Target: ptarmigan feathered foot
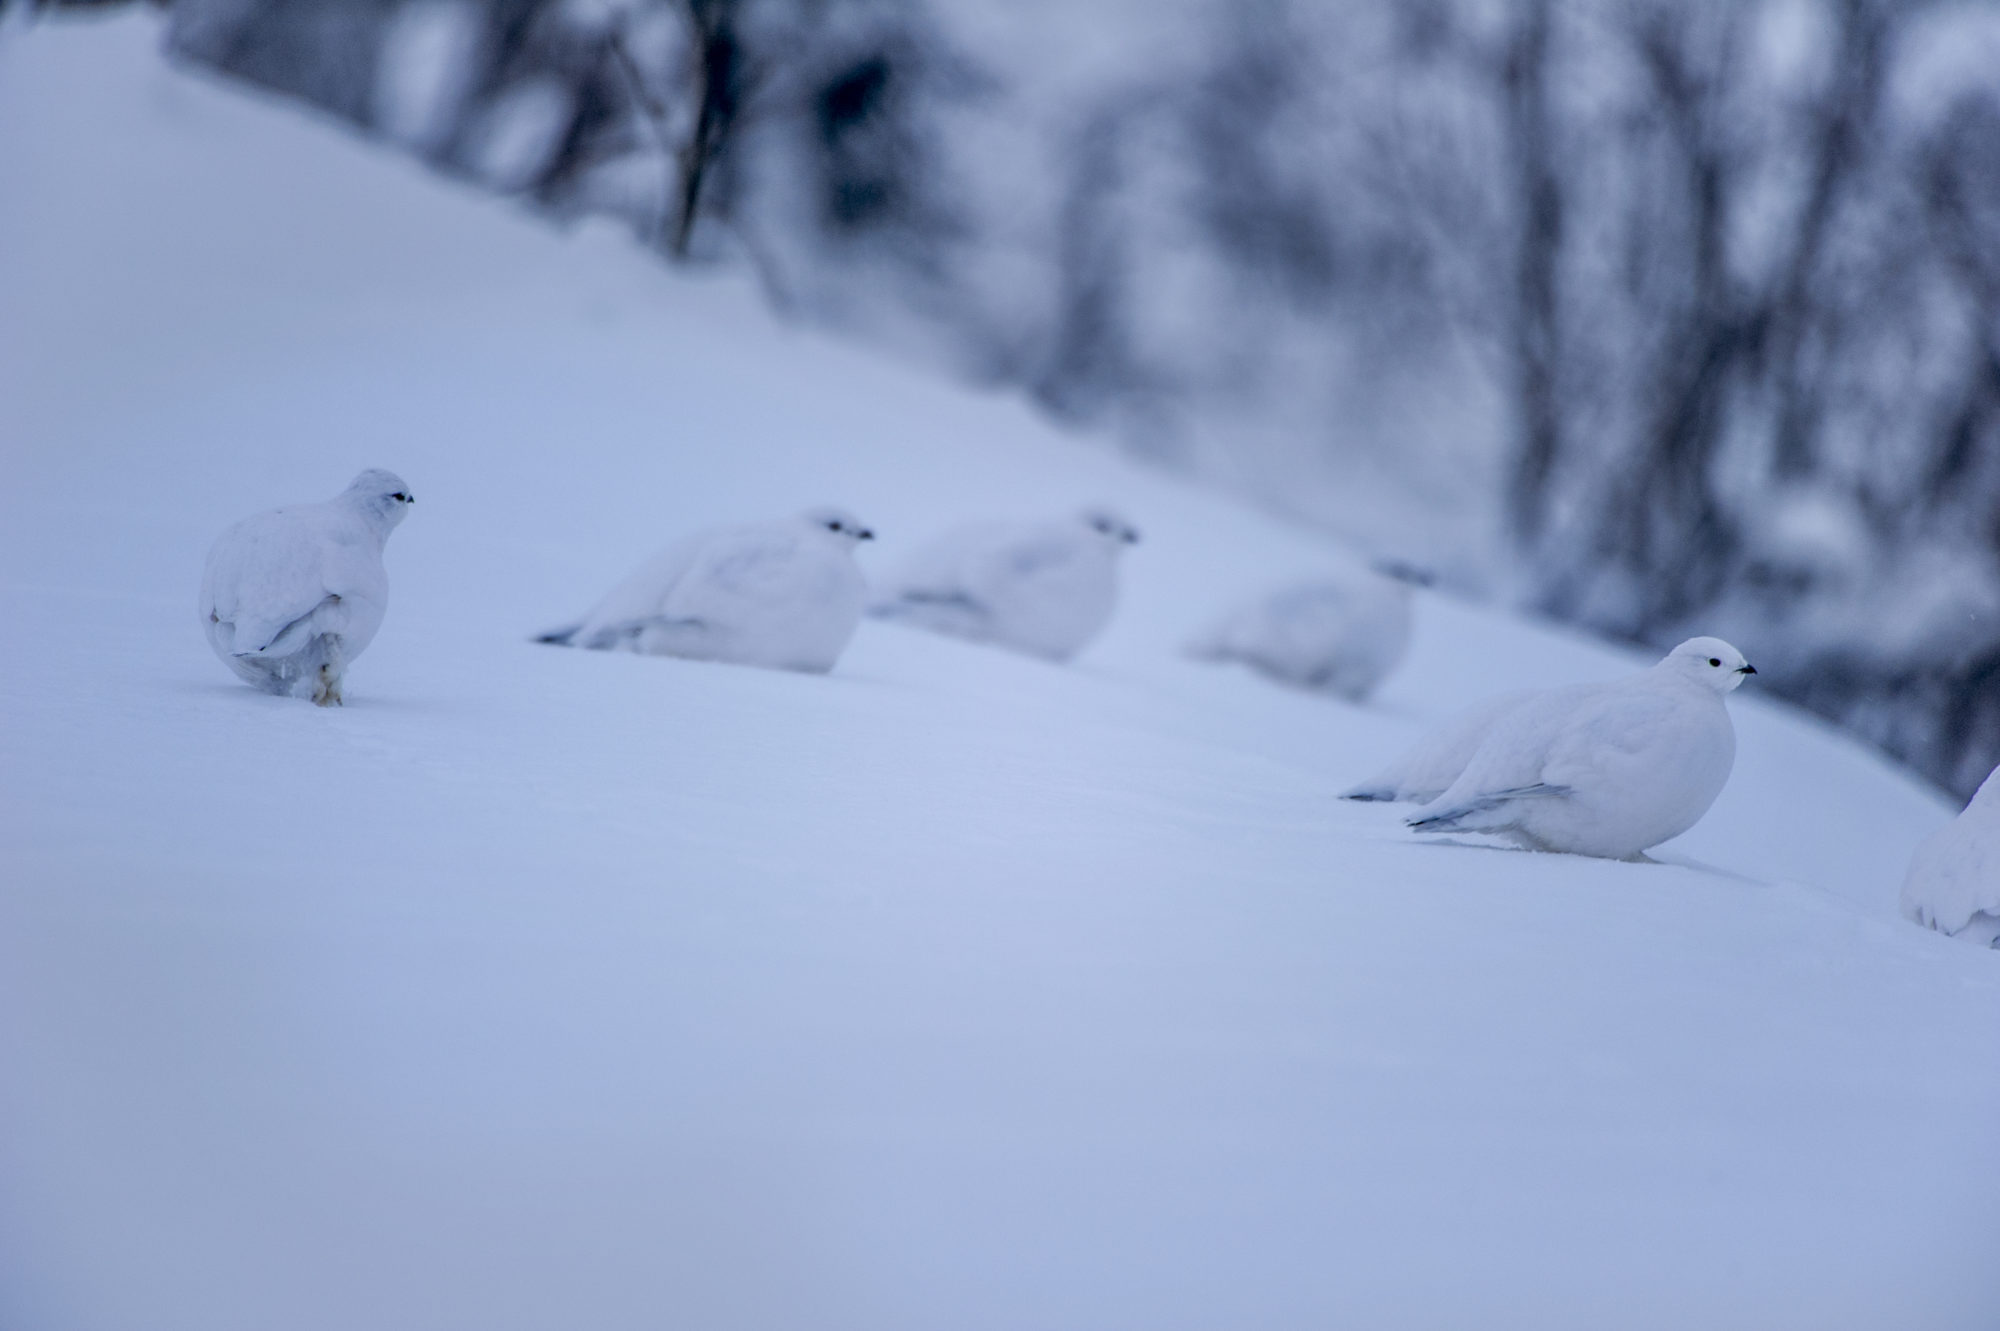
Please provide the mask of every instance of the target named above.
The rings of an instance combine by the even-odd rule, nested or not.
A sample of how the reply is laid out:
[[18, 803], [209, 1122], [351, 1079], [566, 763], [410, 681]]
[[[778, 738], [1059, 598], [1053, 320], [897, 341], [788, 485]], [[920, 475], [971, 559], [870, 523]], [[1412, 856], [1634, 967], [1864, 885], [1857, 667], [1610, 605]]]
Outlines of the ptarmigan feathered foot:
[[330, 666], [322, 665], [316, 674], [312, 702], [319, 706], [342, 706], [341, 678]]

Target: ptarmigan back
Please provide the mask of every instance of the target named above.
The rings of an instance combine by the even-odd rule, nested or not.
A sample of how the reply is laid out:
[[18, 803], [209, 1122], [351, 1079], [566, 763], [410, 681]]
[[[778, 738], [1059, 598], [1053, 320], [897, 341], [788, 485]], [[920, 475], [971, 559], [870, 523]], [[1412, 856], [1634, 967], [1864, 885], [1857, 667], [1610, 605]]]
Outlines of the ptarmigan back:
[[1277, 682], [1354, 701], [1364, 700], [1405, 657], [1411, 634], [1411, 591], [1408, 584], [1361, 568], [1326, 574], [1261, 593], [1233, 607], [1186, 645], [1186, 654], [1197, 660], [1240, 663]]
[[1093, 508], [1066, 519], [1036, 524], [980, 524], [959, 528], [920, 548], [881, 582], [869, 612], [875, 616], [1056, 661], [1067, 661], [1092, 641], [1108, 623], [1116, 606], [1118, 556], [1139, 537], [1132, 525], [1107, 509]]
[[1424, 737], [1380, 772], [1344, 793], [1342, 798], [1360, 801], [1427, 803], [1437, 798], [1457, 780], [1499, 719], [1543, 691], [1521, 690], [1500, 695], [1467, 709]]

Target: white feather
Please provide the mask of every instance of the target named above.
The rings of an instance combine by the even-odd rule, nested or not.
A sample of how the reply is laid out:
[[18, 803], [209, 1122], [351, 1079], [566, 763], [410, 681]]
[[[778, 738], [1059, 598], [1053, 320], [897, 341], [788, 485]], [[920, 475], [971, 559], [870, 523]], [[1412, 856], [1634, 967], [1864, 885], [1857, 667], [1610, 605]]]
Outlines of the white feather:
[[740, 525], [703, 532], [668, 547], [621, 580], [579, 623], [543, 636], [543, 640], [599, 650], [619, 650], [819, 673], [831, 670], [852, 637], [866, 601], [867, 585], [852, 556], [856, 543], [873, 535], [849, 514], [823, 508], [774, 522]]
[[1407, 821], [1420, 832], [1470, 831], [1494, 834], [1531, 848], [1626, 859], [1686, 831], [1707, 811], [1726, 783], [1735, 753], [1735, 734], [1723, 700], [1752, 672], [1739, 652], [1717, 638], [1696, 638], [1682, 644], [1652, 669], [1620, 681], [1544, 691], [1499, 712], [1451, 787]]
[[1369, 571], [1355, 570], [1325, 575], [1270, 591], [1234, 607], [1187, 645], [1187, 654], [1197, 659], [1241, 663], [1278, 682], [1355, 701], [1364, 700], [1405, 657], [1411, 633], [1411, 590], [1405, 583]]
[[1118, 555], [1139, 536], [1129, 523], [1104, 509], [1093, 509], [1068, 519], [1032, 524], [981, 523], [956, 529], [920, 548], [882, 581], [869, 611], [876, 616], [1057, 661], [1071, 659], [1103, 630], [1116, 608]]
[[1901, 890], [1901, 908], [1907, 917], [1930, 928], [1989, 946], [2000, 946], [2000, 768], [1986, 779], [1959, 816], [1925, 840], [1916, 851]]
[[282, 507], [245, 519], [224, 532], [209, 552], [201, 590], [199, 612], [211, 649], [243, 680], [272, 693], [310, 698], [323, 704], [339, 702], [343, 670], [372, 642], [387, 609], [389, 587], [383, 560], [384, 544], [413, 502], [404, 483], [392, 473], [375, 468], [361, 473], [343, 493], [326, 502]]
[[1541, 690], [1518, 690], [1489, 699], [1459, 714], [1426, 736], [1379, 773], [1346, 792], [1342, 798], [1373, 801], [1427, 803], [1437, 798], [1456, 781], [1498, 720], [1516, 707], [1539, 695]]

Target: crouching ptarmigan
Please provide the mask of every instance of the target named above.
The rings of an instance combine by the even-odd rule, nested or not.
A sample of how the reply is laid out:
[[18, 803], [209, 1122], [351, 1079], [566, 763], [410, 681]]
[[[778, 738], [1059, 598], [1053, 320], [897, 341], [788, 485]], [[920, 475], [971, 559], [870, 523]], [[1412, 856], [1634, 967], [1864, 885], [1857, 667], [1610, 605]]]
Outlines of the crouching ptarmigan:
[[1533, 695], [1493, 718], [1458, 776], [1440, 796], [1406, 820], [1418, 832], [1470, 831], [1497, 835], [1529, 848], [1628, 859], [1693, 827], [1721, 792], [1733, 764], [1736, 737], [1723, 698], [1755, 671], [1735, 648], [1716, 638], [1701, 637], [1683, 642], [1654, 667], [1624, 680], [1554, 689]]
[[209, 552], [201, 591], [200, 614], [209, 643], [217, 656], [245, 681], [274, 694], [307, 697], [321, 706], [341, 704], [343, 670], [368, 646], [383, 620], [389, 591], [383, 560], [384, 544], [414, 501], [404, 481], [389, 471], [373, 469], [361, 472], [344, 492], [327, 502], [282, 507], [245, 519], [224, 532]]
[[1070, 518], [1037, 524], [978, 524], [959, 528], [918, 549], [881, 584], [869, 612], [875, 616], [1056, 661], [1071, 659], [1105, 627], [1116, 607], [1118, 555], [1139, 536], [1128, 522], [1107, 510], [1095, 507]]
[[1185, 646], [1185, 654], [1200, 661], [1240, 662], [1273, 681], [1354, 701], [1364, 700], [1405, 657], [1411, 633], [1411, 590], [1408, 582], [1373, 571], [1354, 569], [1320, 576], [1264, 593], [1233, 608]]
[[852, 556], [859, 542], [873, 539], [873, 532], [843, 510], [817, 507], [789, 519], [708, 530], [669, 547], [618, 583], [581, 621], [538, 636], [540, 642], [819, 673], [830, 671], [853, 636], [867, 598], [867, 584]]
[[1990, 774], [1958, 817], [1923, 841], [1914, 856], [1901, 891], [1901, 908], [1906, 917], [1927, 927], [1983, 945], [2000, 948], [2000, 768]]

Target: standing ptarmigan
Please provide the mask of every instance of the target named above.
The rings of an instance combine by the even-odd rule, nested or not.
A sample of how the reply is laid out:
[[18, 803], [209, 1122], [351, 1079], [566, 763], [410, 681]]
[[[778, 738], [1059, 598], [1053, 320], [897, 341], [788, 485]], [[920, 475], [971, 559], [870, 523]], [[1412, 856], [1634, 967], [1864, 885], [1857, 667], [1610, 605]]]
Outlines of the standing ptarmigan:
[[867, 597], [867, 584], [852, 556], [858, 543], [873, 539], [873, 532], [842, 509], [817, 508], [780, 521], [720, 528], [699, 533], [662, 551], [619, 582], [581, 621], [541, 635], [537, 641], [600, 650], [617, 650], [817, 673], [830, 671], [855, 632]]
[[216, 655], [246, 682], [274, 694], [307, 697], [320, 706], [341, 704], [343, 670], [368, 646], [383, 620], [389, 591], [383, 556], [385, 542], [415, 501], [403, 481], [390, 471], [372, 469], [361, 472], [344, 492], [327, 502], [282, 507], [248, 518], [226, 530], [209, 551], [198, 608], [207, 638]]
[[1990, 774], [1958, 817], [1925, 840], [1915, 853], [1900, 893], [1903, 914], [1919, 924], [1975, 943], [2000, 948], [2000, 768]]
[[1538, 694], [1501, 713], [1490, 725], [1461, 773], [1441, 795], [1406, 821], [1417, 832], [1471, 831], [1497, 835], [1532, 849], [1628, 859], [1693, 827], [1722, 791], [1733, 764], [1736, 737], [1723, 699], [1755, 670], [1736, 649], [1718, 638], [1688, 639], [1649, 670], [1616, 682], [1570, 686]]
[[976, 524], [953, 530], [916, 551], [881, 583], [869, 612], [875, 616], [1056, 661], [1071, 659], [1106, 626], [1116, 606], [1118, 556], [1139, 537], [1132, 525], [1108, 510], [1094, 507], [1069, 518], [1036, 524]]
[[1240, 662], [1273, 681], [1358, 702], [1364, 700], [1405, 657], [1411, 633], [1411, 589], [1407, 582], [1359, 568], [1323, 575], [1266, 592], [1236, 606], [1186, 645], [1185, 654], [1200, 661]]

